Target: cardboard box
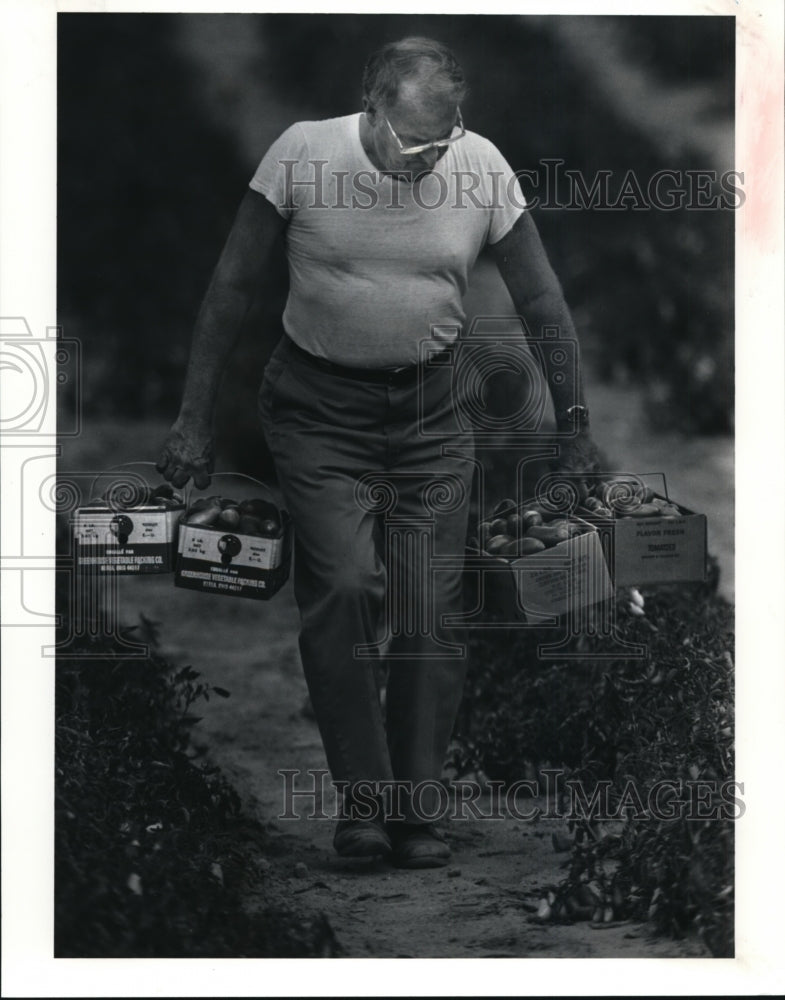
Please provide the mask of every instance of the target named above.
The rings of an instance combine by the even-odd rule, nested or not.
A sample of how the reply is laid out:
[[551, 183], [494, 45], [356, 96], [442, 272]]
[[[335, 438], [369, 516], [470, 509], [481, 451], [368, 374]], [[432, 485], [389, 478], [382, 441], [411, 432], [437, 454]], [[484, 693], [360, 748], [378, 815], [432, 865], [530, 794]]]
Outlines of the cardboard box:
[[104, 504], [96, 504], [76, 509], [72, 519], [77, 567], [84, 571], [121, 575], [173, 572], [176, 552], [179, 518], [185, 509], [184, 505], [172, 506], [156, 503], [150, 503], [123, 510], [115, 510]]
[[[677, 503], [683, 515], [676, 517], [617, 517], [612, 520], [594, 518], [590, 513], [581, 511], [581, 517], [598, 526], [616, 587], [647, 585], [665, 583], [700, 582], [706, 580], [707, 528], [707, 516], [695, 513]], [[667, 499], [659, 494], [654, 494], [661, 499]]]
[[496, 556], [468, 557], [466, 565], [468, 570], [478, 568], [485, 578], [485, 592], [489, 605], [501, 611], [507, 620], [521, 620], [532, 623], [561, 616], [612, 598], [613, 590], [599, 535], [595, 527], [579, 518], [573, 517], [573, 521], [585, 528], [584, 533], [540, 552], [514, 559], [506, 563]]
[[288, 579], [291, 565], [292, 525], [285, 511], [282, 515], [282, 536], [277, 538], [265, 537], [228, 531], [222, 528], [188, 525], [180, 526], [176, 565], [175, 586], [212, 593], [266, 600], [273, 596]]

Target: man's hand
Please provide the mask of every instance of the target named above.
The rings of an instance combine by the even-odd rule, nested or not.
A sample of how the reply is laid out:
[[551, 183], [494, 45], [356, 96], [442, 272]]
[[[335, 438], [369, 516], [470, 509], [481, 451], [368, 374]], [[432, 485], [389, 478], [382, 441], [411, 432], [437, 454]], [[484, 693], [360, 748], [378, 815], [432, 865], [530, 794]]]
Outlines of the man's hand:
[[599, 451], [587, 428], [580, 431], [574, 436], [559, 444], [559, 454], [554, 464], [554, 471], [568, 473], [570, 481], [574, 483], [579, 492], [581, 501], [587, 498], [589, 491], [589, 484], [592, 478], [599, 470], [601, 466]]
[[182, 488], [192, 478], [197, 489], [205, 489], [210, 483], [210, 476], [214, 468], [214, 452], [213, 437], [210, 431], [179, 418], [172, 427], [162, 449], [162, 454], [155, 468], [177, 488]]

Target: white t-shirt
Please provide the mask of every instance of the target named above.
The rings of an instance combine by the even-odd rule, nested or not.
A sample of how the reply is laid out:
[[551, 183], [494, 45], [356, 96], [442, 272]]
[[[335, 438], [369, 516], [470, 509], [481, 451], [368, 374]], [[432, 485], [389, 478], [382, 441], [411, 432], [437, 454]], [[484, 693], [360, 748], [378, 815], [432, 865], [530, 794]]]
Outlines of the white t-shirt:
[[249, 186], [266, 197], [287, 221], [286, 242], [291, 286], [283, 317], [284, 328], [293, 341], [310, 353], [347, 366], [388, 367], [417, 363], [422, 341], [449, 344], [456, 339], [465, 318], [462, 302], [471, 269], [482, 247], [505, 236], [526, 207], [518, 182], [506, 161], [492, 143], [471, 131], [449, 147], [430, 174], [414, 185], [382, 175], [369, 159], [360, 142], [360, 113], [322, 121], [294, 123], [267, 151]]

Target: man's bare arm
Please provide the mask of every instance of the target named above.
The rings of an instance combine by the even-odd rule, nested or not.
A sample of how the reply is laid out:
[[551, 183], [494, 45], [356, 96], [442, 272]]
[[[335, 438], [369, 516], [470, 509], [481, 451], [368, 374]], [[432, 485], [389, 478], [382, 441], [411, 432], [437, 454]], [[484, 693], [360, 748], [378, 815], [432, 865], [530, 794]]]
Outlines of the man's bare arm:
[[[585, 406], [585, 401], [580, 362], [580, 351], [576, 331], [558, 279], [550, 264], [535, 224], [529, 212], [525, 212], [507, 235], [489, 248], [512, 298], [516, 311], [525, 321], [531, 334], [537, 335], [544, 326], [558, 326], [562, 337], [572, 339], [575, 345], [575, 368], [569, 371], [563, 366], [558, 368], [553, 365], [549, 352], [541, 352], [540, 357], [553, 401], [558, 430], [564, 432], [574, 431], [575, 425], [569, 411], [574, 405]], [[597, 451], [586, 426], [561, 446], [558, 464], [561, 468], [579, 471], [596, 469], [598, 462]]]
[[249, 190], [244, 197], [202, 303], [195, 325], [180, 412], [166, 440], [156, 468], [177, 487], [182, 487], [192, 475], [197, 488], [207, 487], [213, 466], [213, 417], [218, 390], [225, 365], [237, 341], [242, 323], [253, 301], [256, 290], [263, 282], [278, 241], [286, 222], [262, 194]]
[[552, 395], [557, 421], [561, 429], [569, 429], [569, 420], [565, 416], [567, 409], [576, 404], [585, 405], [580, 369], [578, 342], [572, 318], [564, 298], [560, 283], [550, 263], [531, 215], [525, 211], [507, 235], [489, 248], [509, 291], [518, 314], [523, 317], [531, 333], [537, 335], [544, 326], [558, 326], [562, 337], [572, 339], [576, 346], [576, 372], [566, 373], [563, 367], [558, 369], [563, 379], [554, 379], [555, 370], [548, 370], [549, 355], [542, 356], [546, 366], [545, 375]]

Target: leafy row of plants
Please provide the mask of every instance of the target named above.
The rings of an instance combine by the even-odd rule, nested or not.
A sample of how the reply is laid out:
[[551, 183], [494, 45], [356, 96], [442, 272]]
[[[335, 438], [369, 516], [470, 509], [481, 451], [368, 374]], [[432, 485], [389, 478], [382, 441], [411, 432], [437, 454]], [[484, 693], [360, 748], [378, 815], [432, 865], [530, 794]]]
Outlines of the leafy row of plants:
[[264, 893], [264, 868], [257, 863], [265, 848], [264, 826], [243, 814], [237, 793], [218, 769], [205, 761], [192, 742], [193, 727], [199, 720], [193, 709], [213, 696], [228, 697], [229, 692], [206, 683], [191, 667], [175, 668], [157, 653], [155, 624], [145, 620], [125, 636], [138, 635], [151, 644], [149, 656], [122, 660], [109, 640], [87, 639], [58, 662], [56, 678], [55, 883], [55, 950], [57, 957], [297, 957], [334, 955], [338, 947], [326, 918], [306, 921], [287, 909], [245, 906], [242, 895], [251, 887], [258, 895]]
[[[586, 658], [547, 658], [538, 647], [554, 640], [546, 630], [479, 629], [470, 640], [470, 666], [464, 710], [457, 730], [465, 768], [480, 768], [490, 777], [511, 782], [549, 766], [559, 772], [559, 808], [573, 830], [563, 882], [549, 888], [541, 915], [552, 921], [650, 919], [659, 930], [679, 936], [697, 932], [714, 956], [733, 955], [733, 868], [734, 820], [744, 813], [741, 789], [734, 785], [733, 717], [733, 608], [703, 586], [647, 592], [643, 608], [625, 596], [615, 602], [614, 655], [607, 638], [580, 636], [567, 651]], [[643, 645], [642, 659], [623, 656], [620, 641]]]

